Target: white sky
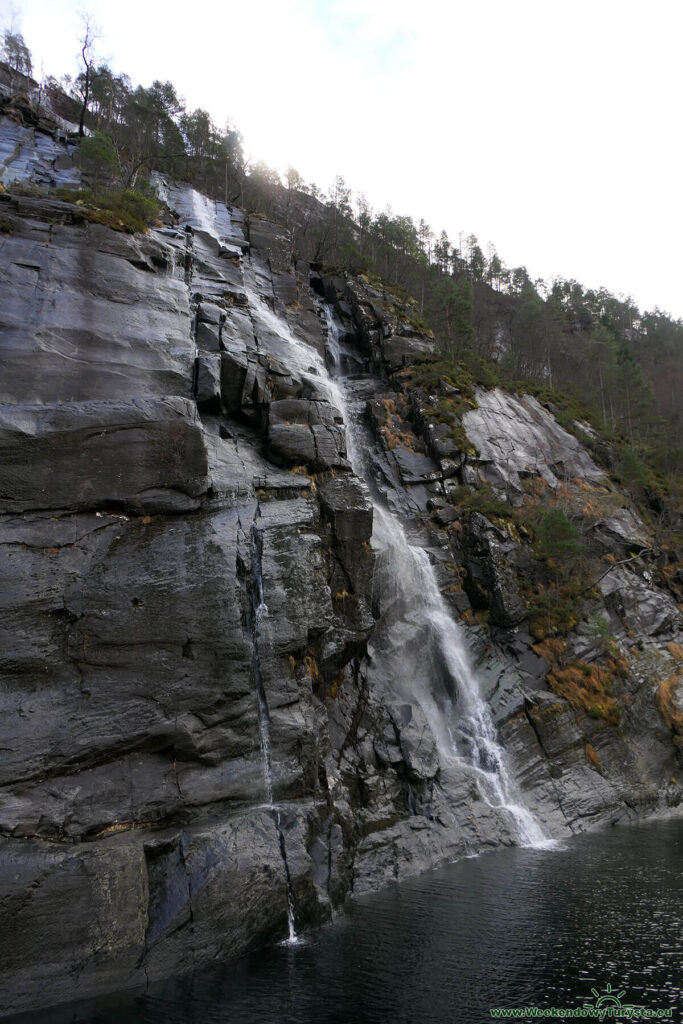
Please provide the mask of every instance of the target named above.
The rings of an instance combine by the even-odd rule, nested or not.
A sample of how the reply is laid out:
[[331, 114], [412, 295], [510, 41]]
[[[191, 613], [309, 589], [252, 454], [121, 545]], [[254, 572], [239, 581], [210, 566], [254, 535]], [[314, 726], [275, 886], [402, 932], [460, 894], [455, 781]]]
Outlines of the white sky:
[[307, 180], [327, 189], [338, 172], [379, 210], [389, 203], [395, 212], [423, 218], [457, 244], [459, 231], [476, 233], [483, 248], [490, 239], [508, 266], [526, 264], [532, 277], [559, 275], [632, 296], [643, 309], [656, 306], [683, 317], [681, 178], [681, 53], [683, 5], [680, 0], [571, 0], [300, 0], [196, 0], [192, 2], [129, 0], [0, 0], [0, 27], [8, 24], [13, 8], [37, 68], [56, 75], [75, 70], [80, 11], [86, 5], [103, 31], [96, 52], [145, 86], [155, 78], [172, 80], [190, 107], [206, 107], [219, 125], [230, 116], [244, 135], [247, 152], [282, 170], [291, 162]]

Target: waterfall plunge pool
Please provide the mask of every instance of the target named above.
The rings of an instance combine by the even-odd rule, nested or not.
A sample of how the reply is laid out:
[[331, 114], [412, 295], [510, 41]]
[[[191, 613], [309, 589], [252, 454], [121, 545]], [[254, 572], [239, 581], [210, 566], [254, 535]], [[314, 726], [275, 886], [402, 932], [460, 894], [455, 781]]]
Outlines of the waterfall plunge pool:
[[346, 914], [297, 945], [272, 947], [228, 964], [154, 986], [147, 994], [113, 997], [31, 1016], [32, 1024], [250, 1024], [475, 1024], [492, 1020], [491, 1008], [571, 1008], [628, 1005], [669, 1011], [660, 1019], [680, 1021], [683, 1005], [683, 818], [648, 821], [576, 837], [554, 850], [507, 848], [443, 868], [349, 902]]

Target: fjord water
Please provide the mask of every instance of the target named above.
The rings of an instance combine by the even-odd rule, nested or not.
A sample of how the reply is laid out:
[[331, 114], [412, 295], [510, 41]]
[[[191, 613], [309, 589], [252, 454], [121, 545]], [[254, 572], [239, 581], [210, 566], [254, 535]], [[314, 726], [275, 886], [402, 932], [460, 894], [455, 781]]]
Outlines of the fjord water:
[[296, 946], [276, 946], [235, 963], [158, 985], [144, 996], [130, 996], [35, 1017], [37, 1024], [296, 1024], [474, 1024], [491, 1020], [490, 1007], [580, 1007], [596, 1000], [591, 990], [625, 992], [621, 1001], [653, 1009], [674, 1007], [673, 1021], [683, 1010], [683, 874], [683, 818], [632, 825], [574, 838], [557, 850], [510, 848], [461, 862], [351, 902], [347, 914]]

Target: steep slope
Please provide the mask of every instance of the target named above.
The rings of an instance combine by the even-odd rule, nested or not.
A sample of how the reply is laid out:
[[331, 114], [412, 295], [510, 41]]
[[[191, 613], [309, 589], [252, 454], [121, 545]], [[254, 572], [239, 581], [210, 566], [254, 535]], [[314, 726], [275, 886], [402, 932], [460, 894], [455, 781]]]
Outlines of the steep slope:
[[[0, 547], [3, 561], [0, 903], [7, 951], [0, 969], [1, 1004], [8, 1013], [156, 979], [287, 936], [288, 929], [326, 920], [346, 897], [469, 852], [529, 839], [523, 802], [534, 810], [538, 835], [553, 836], [678, 805], [675, 777], [681, 727], [679, 610], [644, 558], [612, 569], [577, 605], [577, 623], [562, 637], [536, 630], [532, 599], [522, 583], [537, 570], [516, 511], [555, 495], [584, 518], [593, 556], [619, 560], [655, 542], [583, 447], [533, 398], [461, 387], [444, 373], [420, 370], [434, 346], [407, 303], [376, 280], [326, 272], [293, 258], [285, 229], [158, 178], [168, 209], [165, 224], [141, 238], [90, 223], [76, 205], [9, 188], [0, 195], [1, 298]], [[43, 184], [64, 167], [65, 144], [31, 130]], [[27, 139], [13, 176], [35, 181], [37, 164]], [[489, 486], [498, 503], [473, 509], [462, 497], [487, 494]]]

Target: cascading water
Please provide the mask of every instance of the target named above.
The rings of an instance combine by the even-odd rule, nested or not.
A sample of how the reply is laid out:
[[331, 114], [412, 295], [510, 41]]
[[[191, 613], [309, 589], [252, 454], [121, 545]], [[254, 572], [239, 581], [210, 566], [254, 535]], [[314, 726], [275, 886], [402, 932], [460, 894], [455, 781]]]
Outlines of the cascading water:
[[[460, 626], [453, 620], [438, 586], [434, 570], [424, 549], [409, 543], [400, 521], [375, 501], [372, 540], [377, 560], [376, 581], [382, 597], [383, 613], [375, 643], [375, 654], [384, 660], [384, 677], [410, 698], [419, 700], [435, 737], [441, 758], [474, 773], [482, 797], [489, 806], [502, 814], [520, 845], [541, 846], [549, 843], [534, 816], [519, 801], [487, 703], [480, 697]], [[347, 452], [355, 472], [370, 484], [369, 474], [361, 456], [363, 446], [357, 436], [358, 429], [342, 388], [337, 387], [338, 399], [347, 427]], [[327, 303], [324, 308], [328, 331], [328, 348], [336, 371], [342, 364], [339, 330], [332, 309]]]
[[341, 372], [341, 363], [342, 355], [339, 329], [331, 306], [327, 302], [324, 306], [328, 336], [327, 341], [327, 347], [332, 363], [332, 375], [337, 378]]
[[[439, 589], [433, 568], [425, 551], [410, 544], [400, 523], [387, 511], [376, 505], [372, 540], [378, 562], [378, 581], [389, 609], [387, 635], [381, 648], [388, 672], [401, 688], [400, 677], [410, 671], [410, 696], [419, 700], [435, 736], [441, 757], [473, 772], [482, 797], [489, 806], [503, 814], [520, 845], [541, 845], [547, 840], [532, 814], [519, 801], [488, 707], [479, 694], [474, 673], [469, 663], [461, 629], [451, 616]], [[418, 652], [420, 666], [410, 669], [414, 650]]]
[[[383, 613], [373, 639], [375, 659], [381, 660], [387, 682], [407, 698], [419, 700], [436, 740], [442, 760], [471, 773], [485, 802], [504, 817], [520, 845], [547, 845], [547, 841], [534, 817], [519, 801], [487, 704], [480, 698], [460, 628], [449, 613], [427, 554], [419, 546], [411, 545], [399, 520], [375, 501], [373, 543], [377, 558], [377, 579], [381, 589]], [[243, 262], [245, 291], [257, 338], [269, 337], [269, 348], [281, 346], [288, 365], [340, 411], [347, 426], [347, 453], [354, 471], [370, 485], [370, 467], [364, 465], [361, 429], [347, 399], [342, 374], [345, 355], [337, 322], [330, 304], [322, 306], [328, 330], [327, 351], [329, 367], [317, 351], [296, 337], [287, 321], [272, 310], [259, 293], [253, 268], [249, 260]], [[259, 702], [259, 720], [267, 802], [273, 813], [287, 878], [290, 941], [296, 941], [292, 893], [279, 810], [273, 802], [269, 715], [258, 660], [258, 646], [261, 623], [267, 614], [260, 568], [261, 536], [255, 526], [252, 531], [255, 588], [253, 614], [254, 670]], [[191, 190], [183, 204], [188, 223], [222, 244], [230, 233], [230, 217], [225, 207]]]
[[[312, 390], [328, 400], [347, 420], [344, 396], [336, 380], [330, 374], [321, 355], [307, 343], [297, 338], [288, 323], [274, 312], [259, 294], [246, 267], [245, 270], [245, 290], [257, 337], [262, 337], [264, 333], [272, 339], [287, 342], [287, 367], [293, 369], [311, 386]], [[337, 352], [340, 346], [337, 340]]]

